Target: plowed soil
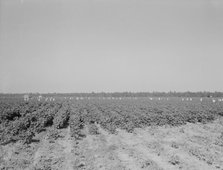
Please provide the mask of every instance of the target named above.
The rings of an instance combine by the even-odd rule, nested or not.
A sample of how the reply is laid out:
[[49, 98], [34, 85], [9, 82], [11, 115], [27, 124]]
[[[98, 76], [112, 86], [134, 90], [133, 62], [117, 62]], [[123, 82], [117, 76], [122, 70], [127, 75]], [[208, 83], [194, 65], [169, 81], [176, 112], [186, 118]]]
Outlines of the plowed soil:
[[117, 134], [111, 134], [97, 125], [99, 129], [99, 134], [91, 136], [87, 125], [82, 131], [83, 135], [82, 139], [76, 140], [70, 136], [70, 128], [61, 129], [59, 133], [59, 138], [55, 140], [48, 137], [49, 130], [40, 133], [31, 144], [27, 145], [18, 142], [0, 146], [0, 168], [5, 169], [48, 170], [83, 170], [139, 170], [143, 169], [154, 170], [212, 170], [219, 169], [223, 170], [223, 120], [217, 120], [211, 123], [205, 124], [193, 124], [189, 123], [185, 125], [177, 127], [161, 126], [148, 127], [144, 129], [135, 129], [133, 133], [128, 133], [122, 130], [118, 130]]

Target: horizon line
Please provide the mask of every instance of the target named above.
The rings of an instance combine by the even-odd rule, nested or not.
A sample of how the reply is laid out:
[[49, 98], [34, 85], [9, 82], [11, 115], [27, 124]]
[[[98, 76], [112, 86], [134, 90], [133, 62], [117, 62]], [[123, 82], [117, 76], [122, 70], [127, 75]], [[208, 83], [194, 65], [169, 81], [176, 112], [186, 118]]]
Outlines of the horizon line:
[[223, 93], [223, 91], [167, 91], [169, 92], [163, 91], [154, 91], [150, 92], [146, 91], [140, 91], [136, 92], [130, 91], [121, 91], [107, 92], [101, 91], [103, 92], [97, 92], [94, 91], [90, 92], [19, 92], [15, 93], [5, 92], [0, 92], [0, 94], [95, 94], [93, 93], [98, 94], [103, 93], [107, 94], [120, 93]]

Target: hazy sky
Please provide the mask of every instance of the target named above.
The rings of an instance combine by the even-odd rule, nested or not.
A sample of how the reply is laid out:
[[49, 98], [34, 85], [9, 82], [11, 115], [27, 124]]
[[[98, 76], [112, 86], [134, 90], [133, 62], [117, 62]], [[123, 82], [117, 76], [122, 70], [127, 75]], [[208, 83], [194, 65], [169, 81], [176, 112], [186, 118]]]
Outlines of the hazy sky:
[[182, 91], [223, 91], [223, 0], [217, 0], [0, 0], [0, 92], [89, 92], [137, 91], [167, 91], [171, 90]]

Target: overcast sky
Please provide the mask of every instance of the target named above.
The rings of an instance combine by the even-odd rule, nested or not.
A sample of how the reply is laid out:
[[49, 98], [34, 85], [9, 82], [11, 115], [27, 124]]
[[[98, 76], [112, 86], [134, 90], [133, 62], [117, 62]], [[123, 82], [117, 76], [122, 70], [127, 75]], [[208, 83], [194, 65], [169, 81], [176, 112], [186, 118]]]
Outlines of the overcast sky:
[[0, 0], [0, 92], [84, 92], [145, 91], [205, 91], [223, 91], [223, 0], [217, 0]]

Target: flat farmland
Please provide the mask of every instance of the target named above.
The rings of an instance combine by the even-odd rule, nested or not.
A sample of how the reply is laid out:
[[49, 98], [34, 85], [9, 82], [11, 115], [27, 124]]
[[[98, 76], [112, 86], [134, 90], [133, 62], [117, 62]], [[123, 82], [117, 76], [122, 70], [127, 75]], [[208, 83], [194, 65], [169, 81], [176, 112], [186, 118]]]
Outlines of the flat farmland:
[[220, 99], [203, 98], [166, 98], [159, 97], [155, 98], [95, 98], [91, 99], [87, 98], [78, 99], [74, 98], [57, 98], [51, 101], [42, 99], [41, 101], [33, 100], [26, 102], [19, 100], [12, 100], [0, 99], [0, 169], [25, 169], [29, 170], [54, 169], [58, 170], [62, 169], [75, 170], [83, 169], [96, 170], [100, 169], [135, 170], [141, 169], [162, 170], [188, 169], [197, 170], [223, 169], [223, 103]]

